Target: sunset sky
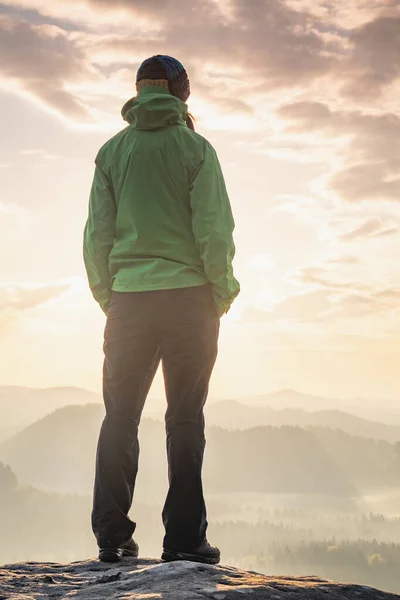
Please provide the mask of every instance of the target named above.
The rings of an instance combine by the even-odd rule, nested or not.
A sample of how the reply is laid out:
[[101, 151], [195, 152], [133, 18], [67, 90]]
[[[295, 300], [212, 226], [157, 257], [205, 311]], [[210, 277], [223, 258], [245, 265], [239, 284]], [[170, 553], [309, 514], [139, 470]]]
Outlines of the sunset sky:
[[[107, 139], [125, 126], [120, 116], [121, 105], [135, 93], [134, 82], [138, 65], [151, 54], [169, 54], [181, 60], [189, 73], [192, 91], [188, 104], [197, 121], [196, 127], [219, 151], [236, 220], [236, 273], [242, 287], [241, 295], [222, 323], [219, 357], [212, 382], [212, 396], [223, 398], [260, 394], [282, 388], [340, 397], [360, 396], [394, 398], [400, 394], [400, 103], [400, 3], [396, 0], [118, 0], [10, 0], [0, 3], [1, 134], [0, 139], [0, 385], [56, 386], [73, 385], [100, 391], [104, 316], [89, 293], [82, 258], [82, 237], [96, 152]], [[163, 383], [158, 375], [152, 392], [160, 396]]]

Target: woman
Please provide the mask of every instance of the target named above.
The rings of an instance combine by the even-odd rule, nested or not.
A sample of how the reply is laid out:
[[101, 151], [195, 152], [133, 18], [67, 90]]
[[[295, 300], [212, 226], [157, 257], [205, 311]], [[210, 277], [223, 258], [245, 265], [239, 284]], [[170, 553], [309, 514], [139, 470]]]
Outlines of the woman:
[[165, 531], [162, 559], [167, 560], [191, 560], [215, 564], [219, 562], [221, 552], [209, 544], [206, 537], [207, 522], [201, 475], [205, 443], [203, 409], [207, 398], [209, 382], [216, 358], [220, 316], [228, 311], [240, 288], [232, 270], [234, 223], [221, 169], [214, 149], [204, 138], [196, 133], [186, 105], [190, 92], [188, 76], [181, 63], [172, 57], [157, 55], [144, 61], [137, 73], [137, 96], [123, 105], [122, 116], [129, 125], [105, 144], [98, 153], [84, 237], [84, 259], [92, 294], [107, 316], [104, 338], [103, 392], [106, 412], [98, 443], [92, 524], [99, 547], [99, 560], [116, 562], [123, 556], [138, 556], [138, 546], [132, 538], [136, 525], [128, 516], [132, 502], [138, 466], [138, 428], [144, 404], [158, 366], [162, 362], [167, 401], [166, 424], [169, 477], [169, 489], [163, 512]]

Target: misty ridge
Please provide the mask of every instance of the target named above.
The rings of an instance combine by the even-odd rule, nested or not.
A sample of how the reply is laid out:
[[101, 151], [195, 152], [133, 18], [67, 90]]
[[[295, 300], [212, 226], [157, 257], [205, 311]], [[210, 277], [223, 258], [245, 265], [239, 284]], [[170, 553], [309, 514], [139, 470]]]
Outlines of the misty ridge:
[[[397, 488], [400, 468], [400, 445], [350, 435], [340, 430], [332, 430], [325, 427], [311, 427], [305, 428], [286, 426], [276, 427], [262, 426], [241, 430], [231, 431], [212, 426], [207, 429], [207, 452], [204, 469], [204, 482], [209, 492], [222, 493], [246, 492], [342, 494], [352, 496]], [[58, 409], [0, 444], [0, 460], [11, 466], [21, 482], [55, 492], [90, 493], [92, 488], [94, 458], [99, 428], [104, 415], [104, 408], [96, 403], [82, 406], [70, 406]], [[137, 492], [141, 497], [153, 494], [161, 495], [166, 489], [167, 481], [164, 428], [160, 421], [143, 418], [140, 430], [141, 458]], [[147, 477], [145, 486], [142, 477]], [[149, 480], [147, 473], [153, 474]]]
[[[207, 409], [207, 449], [204, 467], [204, 484], [207, 497], [211, 536], [217, 540], [228, 564], [269, 574], [283, 572], [301, 575], [312, 572], [331, 579], [348, 580], [399, 592], [398, 567], [400, 560], [399, 472], [400, 466], [400, 414], [393, 403], [354, 401], [353, 413], [344, 411], [342, 402], [303, 395], [288, 390], [257, 398], [209, 402]], [[0, 537], [10, 541], [0, 549], [0, 561], [8, 563], [25, 560], [71, 561], [94, 556], [96, 548], [90, 526], [91, 499], [97, 438], [104, 411], [99, 395], [76, 388], [59, 388], [44, 390], [3, 387], [0, 391], [1, 436], [0, 441]], [[163, 532], [160, 514], [167, 489], [167, 469], [162, 402], [150, 398], [140, 426], [141, 457], [133, 511], [138, 524], [137, 534], [144, 555], [159, 555]], [[373, 421], [364, 417], [368, 413], [381, 415], [381, 421]]]
[[[279, 401], [296, 403], [295, 409], [246, 404], [238, 401], [222, 401], [211, 403], [206, 407], [207, 431], [207, 450], [204, 468], [204, 483], [209, 493], [324, 494], [357, 498], [366, 494], [389, 493], [397, 488], [400, 469], [400, 426], [371, 421], [340, 410], [327, 409], [315, 411], [298, 407], [301, 402], [310, 404], [310, 398], [287, 390], [270, 396], [271, 403]], [[0, 442], [0, 460], [10, 466], [22, 484], [31, 485], [50, 492], [88, 494], [92, 492], [95, 456], [98, 433], [104, 414], [104, 408], [96, 394], [77, 388], [58, 388], [46, 390], [23, 388], [0, 388], [0, 413], [3, 438]], [[160, 405], [154, 410], [154, 400], [145, 412], [140, 429], [141, 458], [136, 497], [146, 502], [155, 496], [161, 499], [167, 488], [167, 477], [163, 412]]]
[[[286, 425], [306, 427], [311, 426], [326, 426], [339, 429], [355, 435], [394, 442], [400, 439], [400, 409], [395, 401], [379, 399], [375, 401], [359, 398], [345, 400], [307, 395], [291, 390], [281, 390], [279, 392], [236, 400], [217, 400], [209, 399], [206, 406], [207, 423], [228, 429], [242, 429], [264, 425], [277, 426]], [[104, 406], [100, 395], [85, 389], [73, 387], [62, 387], [43, 389], [13, 386], [0, 386], [0, 441], [10, 437], [25, 427], [60, 408], [70, 405], [81, 405], [96, 403]], [[165, 399], [148, 398], [143, 415], [154, 419], [163, 420], [166, 406]]]
[[[235, 500], [211, 495], [208, 505], [212, 521], [209, 531], [219, 540], [226, 564], [269, 574], [284, 571], [299, 575], [317, 571], [326, 578], [357, 582], [399, 593], [398, 566], [400, 559], [400, 518], [388, 518], [375, 514], [349, 513], [350, 505], [345, 511], [322, 502], [312, 510], [300, 509], [275, 509], [263, 507], [261, 499], [247, 495]], [[0, 535], [8, 542], [0, 547], [0, 563], [9, 563], [32, 560], [67, 562], [93, 556], [96, 551], [88, 517], [91, 506], [91, 496], [53, 494], [19, 484], [15, 475], [10, 468], [0, 463]], [[135, 502], [134, 512], [138, 522], [137, 533], [144, 556], [158, 555], [163, 531], [160, 516], [161, 505]]]

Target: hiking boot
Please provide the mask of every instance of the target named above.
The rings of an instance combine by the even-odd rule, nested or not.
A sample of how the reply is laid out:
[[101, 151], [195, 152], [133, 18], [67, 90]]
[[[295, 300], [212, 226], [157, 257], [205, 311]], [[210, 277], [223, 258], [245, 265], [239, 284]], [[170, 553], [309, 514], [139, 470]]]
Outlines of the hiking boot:
[[190, 552], [183, 552], [165, 549], [163, 551], [162, 560], [166, 562], [183, 560], [184, 561], [191, 561], [214, 565], [219, 563], [220, 559], [220, 550], [216, 547], [212, 546], [206, 541], [198, 547]]
[[137, 543], [132, 539], [134, 538], [130, 538], [126, 543], [122, 545], [122, 555], [123, 557], [127, 557], [138, 558], [139, 551], [139, 547]]
[[119, 547], [111, 548], [99, 548], [99, 560], [103, 562], [118, 562], [124, 557], [137, 558], [139, 553], [139, 548], [137, 543], [131, 537], [127, 542], [123, 544]]

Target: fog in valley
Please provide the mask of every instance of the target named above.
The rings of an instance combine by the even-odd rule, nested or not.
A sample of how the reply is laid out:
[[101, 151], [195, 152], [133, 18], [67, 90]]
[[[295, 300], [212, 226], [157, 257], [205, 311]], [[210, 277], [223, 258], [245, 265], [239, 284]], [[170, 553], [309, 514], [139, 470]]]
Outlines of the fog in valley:
[[[207, 410], [207, 448], [204, 469], [204, 483], [210, 523], [209, 539], [221, 547], [224, 563], [266, 573], [315, 574], [332, 579], [359, 582], [400, 593], [400, 582], [397, 575], [400, 558], [400, 411], [393, 402], [353, 400], [345, 401], [313, 397], [287, 390], [261, 397], [218, 401], [211, 398]], [[90, 527], [91, 498], [97, 438], [104, 411], [100, 396], [77, 388], [36, 389], [0, 387], [0, 483], [1, 489], [0, 536], [8, 541], [0, 549], [0, 563], [8, 563], [25, 560], [68, 561], [82, 559], [96, 555], [96, 546]], [[163, 537], [161, 511], [167, 489], [167, 476], [162, 399], [149, 398], [140, 429], [141, 459], [132, 516], [138, 523], [136, 535], [142, 555], [159, 556]]]

